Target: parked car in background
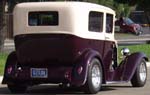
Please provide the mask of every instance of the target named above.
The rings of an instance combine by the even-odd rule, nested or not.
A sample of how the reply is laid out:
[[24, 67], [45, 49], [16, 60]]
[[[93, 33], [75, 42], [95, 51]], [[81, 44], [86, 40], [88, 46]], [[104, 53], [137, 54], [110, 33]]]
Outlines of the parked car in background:
[[145, 54], [141, 52], [131, 53], [126, 48], [121, 51], [123, 56], [121, 63], [118, 63], [117, 54], [117, 49], [118, 47], [117, 42], [114, 37], [115, 11], [107, 7], [100, 5], [88, 3], [80, 2], [39, 2], [35, 3], [25, 3], [19, 4], [14, 8], [13, 17], [14, 40], [15, 44], [15, 51], [9, 54], [5, 67], [4, 75], [2, 83], [7, 85], [9, 89], [12, 93], [22, 93], [26, 91], [29, 86], [48, 83], [55, 84], [60, 84], [60, 87], [75, 87], [79, 88], [86, 93], [94, 94], [100, 91], [102, 84], [115, 83], [122, 83], [131, 81], [132, 87], [142, 87], [145, 85], [147, 77], [147, 72], [146, 61], [148, 60]]
[[117, 19], [115, 23], [117, 27], [118, 25], [120, 28], [120, 32], [128, 33], [132, 33], [138, 35], [142, 34], [143, 31], [142, 26], [141, 26], [138, 24], [137, 24], [134, 22], [129, 18], [125, 17], [121, 17], [118, 21]]

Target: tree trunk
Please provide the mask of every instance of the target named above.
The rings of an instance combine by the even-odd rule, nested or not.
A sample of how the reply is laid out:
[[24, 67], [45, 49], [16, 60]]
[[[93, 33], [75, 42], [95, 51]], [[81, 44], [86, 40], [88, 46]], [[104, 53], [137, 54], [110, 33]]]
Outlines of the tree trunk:
[[5, 37], [4, 38], [5, 32], [4, 33], [5, 28], [4, 30], [5, 26], [5, 14], [4, 16], [5, 10], [5, 5], [6, 1], [5, 0], [1, 0], [0, 3], [0, 53], [2, 50], [4, 45], [4, 41]]

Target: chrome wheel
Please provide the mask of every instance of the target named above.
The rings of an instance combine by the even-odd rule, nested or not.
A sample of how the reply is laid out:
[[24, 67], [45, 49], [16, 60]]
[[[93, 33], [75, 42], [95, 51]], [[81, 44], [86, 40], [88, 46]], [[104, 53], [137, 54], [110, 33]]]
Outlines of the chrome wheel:
[[95, 94], [101, 89], [102, 81], [103, 72], [101, 64], [99, 60], [95, 58], [94, 57], [91, 61], [91, 62], [88, 69], [87, 80], [84, 86], [85, 93], [91, 94]]
[[98, 88], [101, 83], [101, 79], [100, 70], [98, 65], [94, 65], [92, 69], [92, 83], [95, 88]]
[[145, 68], [145, 63], [142, 62], [139, 69], [140, 69], [139, 72], [140, 79], [143, 83], [146, 79], [147, 75], [146, 66]]
[[142, 59], [139, 65], [138, 65], [136, 70], [131, 80], [131, 83], [133, 87], [143, 87], [145, 85], [147, 78], [147, 70], [146, 61], [143, 59]]

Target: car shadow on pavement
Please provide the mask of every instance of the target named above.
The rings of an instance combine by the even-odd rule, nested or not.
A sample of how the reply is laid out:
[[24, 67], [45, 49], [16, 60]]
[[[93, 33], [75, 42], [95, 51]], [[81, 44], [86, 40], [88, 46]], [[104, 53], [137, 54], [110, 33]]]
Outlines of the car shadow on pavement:
[[80, 89], [70, 88], [63, 88], [56, 86], [43, 85], [41, 86], [37, 86], [29, 88], [26, 93], [30, 95], [35, 94], [39, 94], [43, 95], [52, 94], [52, 95], [57, 94], [75, 94], [73, 95], [79, 94], [83, 94], [83, 91], [82, 93]]
[[113, 89], [120, 88], [134, 88], [131, 86], [123, 86], [115, 85], [117, 86], [114, 85], [112, 86], [106, 86], [102, 87], [105, 89], [109, 88]]
[[[34, 94], [39, 94], [44, 95], [51, 94], [55, 95], [53, 94], [69, 94], [74, 95], [78, 94], [82, 95], [80, 94], [85, 94], [82, 90], [84, 89], [78, 88], [61, 88], [57, 86], [52, 86], [54, 87], [47, 85], [43, 85], [41, 86], [31, 87], [31, 90], [30, 87], [26, 93], [31, 95]], [[105, 91], [109, 91], [116, 90], [116, 88], [112, 86], [111, 87], [107, 86], [102, 86], [101, 90], [100, 91], [100, 92], [103, 91], [101, 92]], [[125, 86], [127, 88], [130, 86]]]
[[105, 85], [104, 87], [103, 85], [101, 91], [108, 91], [117, 90], [119, 88], [132, 88], [132, 86], [128, 85]]

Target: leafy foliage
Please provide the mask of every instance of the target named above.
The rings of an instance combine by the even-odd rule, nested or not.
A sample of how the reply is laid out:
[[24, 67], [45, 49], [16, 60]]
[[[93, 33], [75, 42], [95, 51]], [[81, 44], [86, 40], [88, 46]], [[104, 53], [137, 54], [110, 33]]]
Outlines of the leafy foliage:
[[141, 1], [145, 1], [143, 0], [114, 0], [114, 1], [119, 3], [122, 4], [127, 4], [131, 6], [133, 6], [141, 2]]
[[129, 0], [8, 0], [9, 2], [8, 1], [9, 8], [9, 12], [12, 12], [14, 7], [17, 3], [26, 2], [32, 2], [47, 1], [79, 1], [90, 2], [100, 4], [111, 8], [115, 10], [117, 14], [117, 17], [124, 15], [124, 16], [128, 16], [128, 15], [130, 11], [130, 7], [126, 4]]
[[113, 0], [116, 2], [124, 4], [128, 3], [130, 0]]

